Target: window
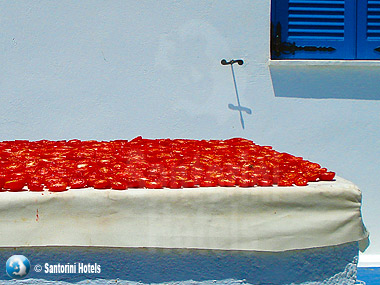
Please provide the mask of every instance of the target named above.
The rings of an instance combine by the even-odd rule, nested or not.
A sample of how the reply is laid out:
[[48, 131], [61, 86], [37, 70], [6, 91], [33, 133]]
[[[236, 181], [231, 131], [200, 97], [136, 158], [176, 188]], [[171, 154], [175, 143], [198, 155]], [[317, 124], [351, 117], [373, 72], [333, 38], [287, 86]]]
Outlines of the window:
[[370, 0], [272, 0], [271, 31], [271, 55], [272, 59], [380, 59], [380, 1]]

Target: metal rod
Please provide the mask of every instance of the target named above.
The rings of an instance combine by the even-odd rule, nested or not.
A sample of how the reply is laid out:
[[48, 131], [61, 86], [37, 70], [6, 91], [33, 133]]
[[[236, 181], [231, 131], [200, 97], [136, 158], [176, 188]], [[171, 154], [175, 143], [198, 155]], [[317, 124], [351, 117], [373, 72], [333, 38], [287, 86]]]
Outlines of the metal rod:
[[241, 124], [243, 129], [245, 129], [245, 127], [242, 113], [240, 101], [238, 93], [237, 85], [234, 71], [233, 66], [233, 64], [231, 64], [231, 68], [234, 84], [236, 96], [237, 101], [239, 109], [240, 118]]

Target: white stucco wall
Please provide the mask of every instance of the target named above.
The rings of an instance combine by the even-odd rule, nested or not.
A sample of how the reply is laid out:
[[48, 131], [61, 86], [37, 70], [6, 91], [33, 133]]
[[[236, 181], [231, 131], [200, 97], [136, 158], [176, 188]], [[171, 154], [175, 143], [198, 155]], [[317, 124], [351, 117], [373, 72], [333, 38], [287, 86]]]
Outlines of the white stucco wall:
[[[66, 1], [2, 1], [0, 5], [0, 140], [25, 139], [68, 139], [72, 138], [106, 140], [123, 138], [130, 139], [139, 135], [149, 138], [211, 138], [246, 137], [260, 144], [271, 145], [277, 150], [284, 151], [318, 162], [345, 178], [354, 182], [363, 190], [364, 220], [371, 234], [371, 245], [366, 254], [380, 254], [380, 229], [378, 225], [380, 191], [377, 177], [380, 172], [380, 102], [377, 95], [370, 101], [348, 95], [359, 88], [352, 88], [353, 80], [349, 79], [341, 88], [342, 94], [349, 94], [339, 99], [290, 98], [283, 89], [281, 98], [275, 95], [269, 65], [269, 0], [199, 1], [164, 0], [158, 1]], [[237, 104], [230, 68], [219, 63], [223, 59], [242, 58], [245, 62], [243, 66], [234, 65], [241, 103], [254, 111], [252, 115], [244, 114], [245, 130], [241, 128], [238, 112], [228, 109], [228, 103]], [[306, 92], [317, 88], [329, 93], [333, 86], [317, 79], [304, 87]], [[363, 91], [369, 86], [376, 92], [375, 84], [379, 77], [364, 78]], [[306, 71], [294, 71], [302, 76]]]

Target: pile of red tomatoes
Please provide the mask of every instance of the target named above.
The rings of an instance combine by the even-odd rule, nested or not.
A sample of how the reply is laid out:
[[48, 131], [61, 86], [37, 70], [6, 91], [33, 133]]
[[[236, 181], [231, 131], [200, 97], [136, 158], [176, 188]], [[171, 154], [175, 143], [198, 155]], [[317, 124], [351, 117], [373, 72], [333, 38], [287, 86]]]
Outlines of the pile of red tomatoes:
[[335, 173], [331, 172], [317, 164], [289, 154], [277, 152], [269, 146], [260, 146], [247, 139], [237, 138], [222, 140], [157, 139], [145, 139], [138, 137], [130, 141], [125, 140], [103, 141], [83, 141], [79, 140], [59, 141], [42, 140], [38, 141], [8, 141], [0, 142], [0, 191], [42, 191], [47, 190], [55, 192], [81, 188], [92, 187], [96, 189], [109, 189], [122, 190], [130, 188], [167, 188], [214, 187], [218, 186], [229, 187], [237, 186], [244, 187], [279, 185], [277, 186], [304, 186], [311, 182], [322, 180], [334, 180]]

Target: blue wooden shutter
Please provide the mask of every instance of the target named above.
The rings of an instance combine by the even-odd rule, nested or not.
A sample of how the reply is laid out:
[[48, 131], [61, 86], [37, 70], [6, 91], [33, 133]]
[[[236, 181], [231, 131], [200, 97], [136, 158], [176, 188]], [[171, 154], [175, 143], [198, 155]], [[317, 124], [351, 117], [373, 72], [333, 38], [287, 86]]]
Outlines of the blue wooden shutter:
[[272, 58], [287, 59], [353, 59], [356, 55], [356, 5], [355, 0], [271, 0], [276, 2], [272, 7], [272, 22], [275, 33], [278, 21], [281, 25], [281, 41], [284, 42], [294, 43], [299, 46], [333, 47], [335, 51], [295, 51], [294, 54], [282, 54], [278, 56], [273, 52], [273, 37], [272, 40]]
[[[358, 0], [357, 12], [357, 21], [358, 25], [357, 32], [358, 30], [357, 41], [357, 59], [380, 59], [380, 1], [368, 0]], [[374, 50], [379, 47], [378, 51]]]

